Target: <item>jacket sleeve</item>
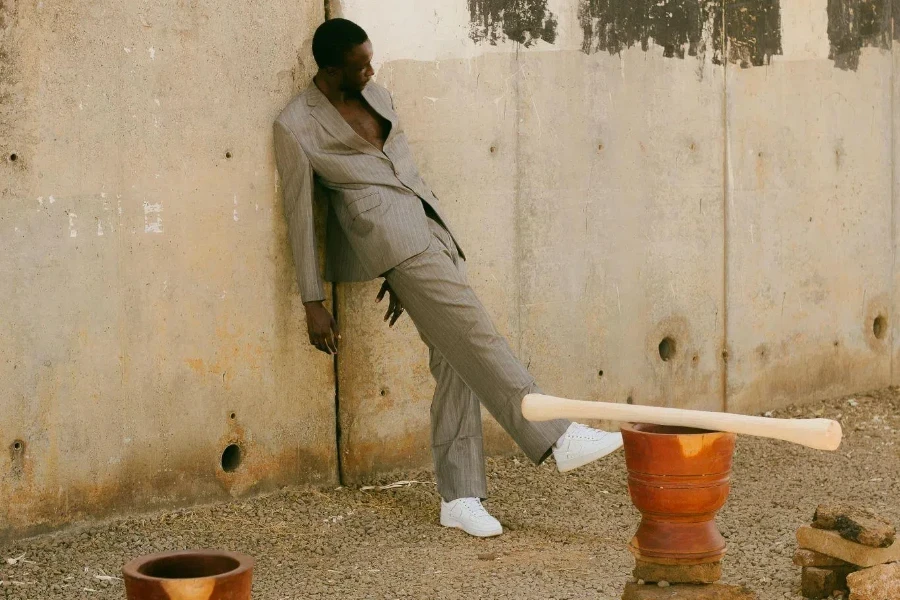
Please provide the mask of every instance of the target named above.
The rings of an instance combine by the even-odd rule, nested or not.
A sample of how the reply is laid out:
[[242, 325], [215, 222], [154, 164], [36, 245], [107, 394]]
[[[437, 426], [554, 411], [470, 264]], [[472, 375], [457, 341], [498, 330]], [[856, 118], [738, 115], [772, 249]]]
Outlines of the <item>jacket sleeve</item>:
[[279, 122], [275, 120], [274, 129], [275, 154], [282, 190], [285, 215], [288, 225], [288, 232], [294, 260], [295, 272], [302, 301], [308, 302], [325, 300], [325, 295], [319, 267], [318, 249], [313, 212], [314, 190], [314, 174], [311, 164], [293, 132]]

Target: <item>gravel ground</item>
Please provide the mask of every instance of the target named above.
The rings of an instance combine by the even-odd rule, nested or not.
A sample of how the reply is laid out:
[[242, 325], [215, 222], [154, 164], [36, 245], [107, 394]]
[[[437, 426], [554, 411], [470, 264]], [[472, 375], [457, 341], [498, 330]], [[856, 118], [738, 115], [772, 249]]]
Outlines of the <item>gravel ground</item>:
[[[323, 493], [289, 489], [265, 497], [112, 521], [0, 546], [0, 598], [39, 600], [124, 597], [122, 581], [105, 577], [119, 575], [122, 564], [134, 556], [159, 551], [203, 547], [243, 551], [257, 558], [253, 595], [256, 600], [308, 598], [513, 598], [517, 599], [620, 598], [634, 562], [625, 547], [640, 518], [628, 497], [622, 452], [563, 477], [550, 464], [535, 468], [522, 457], [490, 460], [489, 475], [493, 495], [487, 506], [507, 529], [502, 537], [480, 541], [437, 525], [438, 499], [428, 471], [404, 473], [379, 483], [400, 479], [426, 482], [388, 490], [337, 489]], [[758, 592], [760, 600], [799, 599], [799, 569], [791, 564], [796, 528], [810, 520], [816, 504], [827, 499], [861, 502], [900, 524], [900, 391], [893, 389], [776, 412], [775, 416], [822, 416], [841, 420], [846, 439], [837, 453], [820, 452], [776, 441], [739, 437], [730, 499], [719, 515], [719, 526], [729, 543], [722, 581], [743, 584]]]

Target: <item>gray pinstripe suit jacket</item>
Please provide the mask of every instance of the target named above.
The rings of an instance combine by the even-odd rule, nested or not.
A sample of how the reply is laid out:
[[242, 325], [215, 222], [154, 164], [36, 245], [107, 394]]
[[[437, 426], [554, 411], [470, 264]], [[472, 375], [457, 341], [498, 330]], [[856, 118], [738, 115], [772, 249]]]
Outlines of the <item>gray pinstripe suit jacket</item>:
[[356, 133], [313, 82], [308, 87], [288, 104], [274, 122], [275, 150], [297, 279], [302, 300], [307, 302], [325, 299], [320, 275], [313, 207], [317, 198], [327, 204], [325, 279], [332, 282], [367, 281], [376, 278], [407, 259], [427, 249], [431, 236], [423, 203], [428, 203], [449, 230], [436, 198], [419, 174], [388, 90], [371, 82], [363, 91], [364, 99], [393, 126], [381, 152]]

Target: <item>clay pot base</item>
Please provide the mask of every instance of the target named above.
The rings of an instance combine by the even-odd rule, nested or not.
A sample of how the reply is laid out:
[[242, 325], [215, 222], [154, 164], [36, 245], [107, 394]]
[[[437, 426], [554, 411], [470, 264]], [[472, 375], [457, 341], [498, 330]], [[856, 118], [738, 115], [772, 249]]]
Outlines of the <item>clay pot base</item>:
[[162, 553], [140, 557], [129, 562], [123, 569], [127, 600], [177, 600], [189, 598], [193, 600], [250, 600], [254, 560], [247, 555], [221, 551], [200, 550]]
[[726, 544], [715, 524], [716, 513], [724, 505], [730, 490], [729, 482], [736, 436], [732, 433], [715, 432], [679, 427], [626, 423], [621, 426], [631, 500], [642, 514], [642, 521], [629, 546], [636, 559], [648, 563], [675, 565], [699, 565], [719, 562], [726, 553]]

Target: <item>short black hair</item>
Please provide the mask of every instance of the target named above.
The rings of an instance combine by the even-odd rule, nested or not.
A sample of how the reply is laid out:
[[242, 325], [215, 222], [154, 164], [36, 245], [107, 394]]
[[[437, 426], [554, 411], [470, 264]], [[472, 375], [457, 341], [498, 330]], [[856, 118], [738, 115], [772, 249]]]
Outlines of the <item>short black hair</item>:
[[369, 37], [362, 28], [351, 21], [340, 18], [334, 18], [326, 21], [318, 27], [313, 38], [312, 50], [316, 62], [319, 68], [334, 67], [339, 67], [343, 66], [346, 54], [355, 47], [367, 41]]

